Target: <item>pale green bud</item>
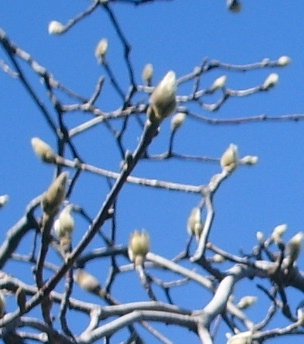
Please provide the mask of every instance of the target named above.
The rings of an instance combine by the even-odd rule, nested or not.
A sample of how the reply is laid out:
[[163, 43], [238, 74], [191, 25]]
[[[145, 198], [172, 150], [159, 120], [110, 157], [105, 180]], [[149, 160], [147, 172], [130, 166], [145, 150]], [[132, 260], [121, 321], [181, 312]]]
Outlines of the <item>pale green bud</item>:
[[172, 117], [171, 122], [171, 130], [174, 131], [178, 129], [184, 123], [186, 116], [187, 115], [183, 112], [179, 112]]
[[59, 207], [64, 199], [66, 194], [66, 185], [68, 177], [68, 173], [66, 172], [62, 172], [54, 181], [50, 186], [46, 192], [44, 194], [42, 200], [42, 208], [44, 212], [45, 213], [49, 215], [53, 215], [57, 212]]
[[236, 306], [240, 309], [246, 309], [252, 305], [257, 302], [257, 297], [253, 296], [244, 296], [246, 297], [242, 297]]
[[153, 74], [153, 65], [151, 64], [146, 64], [144, 68], [143, 69], [142, 74], [142, 78], [144, 82], [148, 85], [151, 85]]
[[33, 137], [31, 140], [31, 142], [33, 149], [37, 156], [45, 162], [50, 163], [54, 163], [56, 160], [56, 155], [50, 146], [45, 142], [39, 138], [37, 137]]
[[175, 110], [176, 106], [176, 91], [177, 85], [176, 80], [176, 76], [174, 71], [169, 71], [155, 88], [150, 98], [150, 106], [148, 115], [151, 121], [155, 120], [160, 121], [167, 117]]
[[279, 75], [276, 73], [271, 73], [265, 80], [262, 86], [262, 89], [267, 90], [273, 87], [278, 83], [279, 79]]
[[194, 235], [198, 241], [203, 230], [204, 226], [201, 215], [201, 209], [198, 207], [194, 207], [196, 208], [193, 208], [188, 218], [187, 225], [187, 230], [190, 235]]
[[221, 168], [229, 173], [230, 173], [234, 170], [235, 170], [238, 164], [238, 149], [236, 145], [232, 144], [229, 145], [229, 146], [223, 154], [220, 160]]
[[50, 34], [57, 35], [61, 34], [64, 30], [64, 28], [63, 24], [58, 21], [51, 21], [48, 26], [48, 33]]
[[100, 40], [96, 47], [95, 52], [95, 56], [98, 61], [98, 62], [102, 63], [106, 54], [108, 50], [108, 40], [105, 38], [104, 38]]
[[281, 56], [277, 61], [277, 65], [282, 67], [286, 66], [291, 63], [291, 58], [288, 56]]
[[129, 241], [128, 247], [128, 251], [129, 259], [135, 263], [137, 265], [141, 265], [143, 262], [147, 253], [149, 252], [150, 248], [150, 239], [148, 234], [145, 230], [139, 231], [135, 230], [131, 235]]

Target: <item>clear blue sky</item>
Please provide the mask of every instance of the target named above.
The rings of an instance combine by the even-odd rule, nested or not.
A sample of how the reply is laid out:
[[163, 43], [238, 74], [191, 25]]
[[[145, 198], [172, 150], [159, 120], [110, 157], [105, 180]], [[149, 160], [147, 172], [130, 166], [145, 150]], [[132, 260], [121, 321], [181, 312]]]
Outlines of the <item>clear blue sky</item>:
[[[228, 13], [224, 0], [178, 0], [169, 2], [150, 4], [136, 7], [116, 3], [113, 8], [132, 47], [131, 58], [134, 68], [136, 80], [140, 81], [142, 67], [148, 62], [154, 65], [156, 83], [168, 70], [174, 70], [178, 77], [191, 72], [205, 57], [232, 64], [244, 64], [258, 62], [265, 58], [276, 59], [283, 55], [291, 56], [292, 62], [288, 67], [242, 73], [217, 70], [202, 78], [202, 86], [209, 86], [216, 77], [224, 74], [228, 74], [227, 87], [233, 89], [245, 89], [262, 83], [269, 73], [276, 72], [281, 76], [278, 85], [270, 91], [244, 98], [231, 98], [218, 112], [210, 113], [196, 107], [192, 108], [195, 112], [211, 118], [225, 118], [244, 117], [265, 114], [271, 116], [303, 113], [304, 48], [303, 1], [268, 0], [243, 1], [243, 10], [238, 14]], [[240, 156], [251, 154], [259, 156], [259, 165], [241, 168], [223, 184], [215, 197], [216, 216], [210, 239], [218, 246], [237, 254], [240, 247], [248, 252], [255, 243], [255, 234], [259, 230], [269, 234], [276, 225], [287, 222], [289, 229], [285, 237], [289, 238], [304, 227], [304, 180], [303, 176], [304, 156], [304, 122], [271, 122], [215, 126], [199, 123], [189, 118], [178, 133], [176, 151], [218, 158], [230, 143], [238, 144]], [[94, 54], [96, 43], [105, 36], [109, 41], [108, 59], [125, 89], [127, 80], [121, 47], [111, 25], [101, 9], [85, 19], [63, 36], [50, 36], [46, 30], [51, 19], [65, 23], [88, 6], [90, 1], [25, 1], [3, 0], [1, 4], [0, 25], [11, 39], [50, 71], [55, 78], [79, 93], [88, 96], [92, 95], [97, 78], [106, 73], [97, 63]], [[28, 202], [46, 188], [52, 176], [52, 168], [41, 163], [32, 152], [30, 145], [31, 136], [40, 136], [55, 147], [55, 140], [39, 112], [17, 81], [0, 72], [0, 124], [2, 129], [1, 142], [0, 194], [10, 194], [10, 202], [0, 213], [2, 229], [0, 239], [5, 237], [5, 232], [21, 217]], [[144, 227], [150, 231], [153, 252], [172, 257], [181, 251], [187, 238], [185, 227], [190, 210], [199, 202], [198, 197], [164, 191], [149, 190], [127, 185], [121, 196], [118, 241], [125, 245], [132, 229]], [[134, 170], [134, 175], [191, 184], [205, 184], [220, 168], [215, 164], [173, 162], [165, 163], [143, 163]], [[87, 162], [114, 170], [119, 168], [118, 152], [113, 152], [107, 132], [100, 128], [74, 140]], [[70, 201], [89, 207], [92, 218], [101, 205], [107, 190], [106, 185], [100, 178], [90, 177], [84, 179]], [[120, 105], [107, 86], [97, 105], [107, 111], [113, 111]], [[159, 154], [166, 149], [170, 120], [163, 124], [152, 151]], [[77, 114], [69, 114], [67, 120], [71, 127], [90, 118]], [[118, 290], [117, 297], [122, 300], [136, 299], [137, 294]], [[30, 77], [43, 100], [47, 101], [36, 78]], [[257, 304], [253, 309], [255, 320], [261, 320], [259, 311], [264, 306]], [[136, 146], [138, 132], [127, 144], [131, 150]], [[249, 292], [241, 287], [235, 290], [237, 299]], [[207, 300], [198, 300], [193, 307], [203, 306]], [[79, 231], [85, 231], [85, 224], [79, 219]], [[190, 87], [179, 90], [180, 95], [189, 93]], [[0, 60], [7, 61], [7, 56], [0, 50]], [[294, 343], [300, 343], [302, 339], [292, 338]], [[103, 270], [100, 281], [107, 275]], [[299, 264], [303, 269], [303, 256]], [[177, 344], [183, 341], [172, 338]], [[285, 343], [286, 338], [275, 343]], [[92, 271], [98, 274], [95, 265]]]

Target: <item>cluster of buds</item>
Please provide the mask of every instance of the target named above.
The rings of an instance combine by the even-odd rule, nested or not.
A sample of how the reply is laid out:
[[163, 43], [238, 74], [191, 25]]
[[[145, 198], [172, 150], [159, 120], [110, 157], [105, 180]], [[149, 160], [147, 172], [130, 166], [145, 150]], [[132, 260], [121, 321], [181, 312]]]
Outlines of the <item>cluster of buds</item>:
[[201, 209], [198, 207], [194, 207], [196, 208], [193, 208], [188, 218], [187, 225], [187, 230], [190, 235], [194, 235], [198, 241], [199, 239], [204, 227], [203, 220], [202, 222]]
[[31, 140], [31, 144], [36, 155], [43, 161], [49, 163], [54, 163], [56, 160], [56, 155], [50, 146], [45, 142], [39, 138], [37, 137], [33, 137]]
[[177, 85], [176, 80], [176, 76], [174, 71], [169, 71], [155, 88], [150, 98], [150, 105], [148, 111], [148, 116], [151, 122], [155, 122], [159, 123], [160, 122], [167, 117], [172, 113], [173, 113], [176, 107], [176, 91]]
[[130, 260], [136, 265], [142, 265], [145, 258], [150, 249], [150, 239], [148, 234], [145, 230], [139, 231], [135, 230], [130, 236], [128, 247], [128, 255]]
[[53, 182], [49, 187], [47, 191], [44, 193], [41, 204], [43, 212], [48, 215], [55, 215], [58, 210], [66, 195], [66, 186], [68, 178], [68, 173], [66, 172], [62, 172]]

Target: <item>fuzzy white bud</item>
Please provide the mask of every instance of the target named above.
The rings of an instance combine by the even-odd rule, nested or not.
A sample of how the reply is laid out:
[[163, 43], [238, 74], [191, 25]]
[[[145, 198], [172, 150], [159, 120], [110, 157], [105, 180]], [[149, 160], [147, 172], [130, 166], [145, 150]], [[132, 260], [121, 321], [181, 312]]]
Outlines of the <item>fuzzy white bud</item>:
[[286, 232], [287, 228], [287, 224], [281, 224], [277, 226], [276, 226], [273, 231], [271, 235], [271, 239], [276, 243], [274, 244], [278, 244], [282, 242], [282, 237], [285, 232]]
[[171, 122], [171, 129], [172, 131], [176, 131], [184, 122], [186, 118], [186, 114], [183, 112], [179, 112], [172, 117]]
[[128, 251], [129, 259], [135, 263], [137, 265], [141, 265], [147, 253], [149, 252], [150, 248], [150, 239], [148, 234], [145, 230], [139, 231], [135, 230], [131, 235], [129, 241], [128, 247]]
[[174, 71], [169, 71], [155, 88], [150, 98], [150, 105], [148, 113], [149, 117], [151, 121], [155, 120], [160, 121], [167, 117], [175, 110], [176, 106], [176, 91], [177, 85], [176, 80], [176, 76]]
[[45, 213], [49, 215], [53, 215], [57, 212], [59, 207], [64, 199], [66, 194], [66, 185], [68, 177], [68, 173], [66, 172], [62, 172], [54, 181], [49, 187], [47, 191], [44, 194], [42, 200], [42, 208], [44, 212]]
[[239, 302], [238, 302], [236, 306], [240, 309], [246, 309], [252, 305], [257, 302], [257, 297], [253, 296], [244, 296], [246, 297], [242, 297]]
[[303, 232], [300, 232], [293, 236], [288, 243], [286, 248], [288, 261], [289, 265], [292, 265], [298, 258], [300, 254], [302, 246], [303, 240]]
[[232, 144], [229, 145], [229, 146], [223, 154], [220, 160], [221, 168], [229, 173], [230, 173], [235, 170], [238, 164], [238, 149], [236, 145]]
[[91, 274], [82, 269], [77, 269], [74, 274], [74, 279], [76, 283], [78, 283], [81, 288], [89, 292], [97, 295], [101, 295], [101, 286], [97, 278], [95, 277]]
[[58, 238], [70, 237], [74, 229], [75, 223], [74, 219], [71, 214], [72, 208], [73, 210], [73, 205], [67, 205], [61, 212], [59, 215], [58, 219], [55, 221], [54, 226], [54, 231]]
[[187, 225], [187, 230], [190, 235], [194, 235], [195, 236], [198, 241], [199, 239], [204, 227], [204, 225], [202, 221], [201, 213], [201, 209], [198, 207], [194, 207], [196, 208], [193, 208], [188, 218]]
[[265, 80], [262, 86], [263, 91], [264, 90], [267, 90], [274, 87], [278, 82], [279, 80], [279, 75], [276, 73], [271, 73]]
[[233, 335], [228, 339], [227, 344], [251, 344], [252, 342], [252, 331], [244, 331], [246, 332], [242, 332], [235, 335]]
[[258, 157], [256, 156], [247, 155], [238, 161], [242, 164], [251, 165], [255, 165], [258, 161]]
[[96, 47], [95, 52], [95, 56], [98, 61], [98, 62], [102, 63], [106, 54], [108, 50], [108, 40], [105, 38], [104, 38], [100, 40]]
[[214, 80], [214, 81], [211, 87], [210, 86], [210, 91], [212, 91], [212, 92], [218, 89], [220, 89], [224, 87], [226, 85], [227, 77], [228, 76], [224, 75], [222, 76], [221, 76]]
[[153, 74], [153, 65], [151, 64], [146, 64], [143, 69], [142, 74], [142, 78], [144, 82], [148, 85], [151, 85]]
[[56, 160], [56, 155], [50, 146], [45, 142], [39, 138], [37, 137], [33, 137], [31, 140], [31, 144], [35, 153], [39, 158], [45, 162], [50, 163], [54, 163]]
[[283, 67], [289, 65], [291, 62], [291, 58], [288, 56], [281, 56], [277, 61], [277, 65], [281, 67]]
[[212, 261], [216, 263], [221, 263], [225, 262], [225, 260], [224, 256], [223, 256], [220, 254], [214, 254], [212, 258]]
[[51, 21], [48, 26], [48, 32], [49, 34], [58, 35], [62, 33], [63, 33], [64, 29], [64, 25], [58, 21]]
[[0, 208], [4, 207], [8, 201], [9, 200], [9, 196], [5, 194], [6, 195], [1, 195], [0, 198]]
[[263, 232], [259, 231], [256, 233], [256, 235], [257, 241], [261, 244], [263, 244], [265, 241], [265, 236]]

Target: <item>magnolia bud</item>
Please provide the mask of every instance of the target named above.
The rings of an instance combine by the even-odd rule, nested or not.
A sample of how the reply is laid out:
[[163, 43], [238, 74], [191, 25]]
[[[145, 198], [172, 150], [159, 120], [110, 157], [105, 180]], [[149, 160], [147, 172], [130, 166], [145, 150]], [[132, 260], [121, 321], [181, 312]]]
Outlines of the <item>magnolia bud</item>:
[[18, 288], [15, 295], [16, 295], [16, 300], [19, 307], [21, 313], [24, 313], [26, 306], [26, 295], [25, 291], [22, 287], [18, 287]]
[[31, 139], [31, 143], [35, 153], [40, 158], [45, 162], [50, 163], [54, 163], [56, 160], [56, 155], [53, 151], [51, 147], [45, 142], [39, 138], [38, 137], [34, 137]]
[[247, 332], [242, 332], [232, 336], [228, 339], [227, 344], [251, 344], [252, 342], [252, 331], [245, 331]]
[[108, 48], [108, 41], [105, 37], [104, 39], [101, 39], [97, 45], [96, 49], [95, 50], [95, 56], [98, 61], [98, 62], [102, 63], [107, 52]]
[[62, 33], [63, 33], [64, 29], [64, 28], [63, 24], [58, 21], [51, 21], [48, 26], [48, 33], [51, 34], [58, 35]]
[[1, 195], [0, 198], [0, 208], [4, 207], [8, 201], [9, 200], [9, 196], [5, 194], [6, 195]]
[[176, 106], [176, 91], [177, 85], [175, 72], [169, 71], [164, 77], [154, 90], [150, 98], [150, 105], [148, 113], [149, 117], [151, 121], [155, 120], [160, 121], [168, 116], [175, 110]]
[[220, 89], [224, 87], [226, 83], [227, 79], [227, 77], [228, 76], [224, 75], [220, 77], [219, 77], [216, 79], [215, 80], [210, 88], [210, 92], [211, 90], [212, 92], [218, 89]]
[[73, 208], [73, 205], [67, 205], [61, 212], [57, 220], [55, 221], [54, 226], [54, 230], [58, 238], [69, 237], [71, 237], [70, 236], [74, 229], [74, 220], [72, 216], [71, 217], [71, 212]]
[[5, 312], [6, 305], [5, 300], [4, 294], [0, 291], [0, 318], [2, 318], [4, 316]]
[[145, 230], [139, 231], [135, 230], [131, 235], [129, 241], [128, 247], [128, 251], [129, 259], [135, 263], [135, 265], [142, 265], [143, 261], [144, 260], [147, 253], [149, 252], [150, 248], [150, 239], [148, 234]]
[[236, 13], [240, 12], [242, 8], [242, 6], [240, 2], [238, 1], [240, 0], [227, 0], [227, 7], [231, 12]]
[[276, 73], [271, 73], [265, 80], [262, 86], [263, 91], [264, 90], [267, 90], [273, 87], [277, 84], [279, 79], [279, 75]]
[[229, 146], [223, 154], [220, 160], [221, 168], [229, 173], [231, 173], [237, 167], [238, 161], [238, 149], [236, 145], [232, 144], [229, 145]]
[[242, 297], [236, 306], [240, 309], [246, 309], [252, 305], [257, 302], [257, 297], [253, 296], [244, 296], [246, 297]]
[[151, 85], [153, 74], [153, 65], [151, 64], [146, 64], [142, 72], [142, 78], [145, 83], [149, 86]]
[[202, 221], [201, 213], [201, 209], [197, 207], [193, 208], [188, 218], [187, 225], [187, 230], [190, 235], [195, 235], [196, 239], [199, 240], [199, 239], [204, 227], [204, 225]]
[[246, 156], [239, 160], [239, 161], [241, 164], [252, 165], [256, 164], [258, 162], [258, 158], [257, 156], [253, 156], [249, 155], [247, 156]]
[[263, 232], [259, 231], [256, 233], [256, 235], [257, 241], [261, 244], [263, 244], [265, 241], [265, 236]]
[[226, 260], [225, 259], [221, 254], [214, 254], [212, 258], [212, 261], [216, 263], [222, 263]]
[[184, 122], [186, 117], [186, 114], [183, 112], [179, 112], [172, 117], [171, 122], [171, 129], [172, 131], [176, 131]]
[[286, 224], [283, 224], [276, 226], [273, 231], [271, 235], [271, 239], [277, 244], [281, 243], [282, 241], [282, 237], [284, 233], [285, 233], [287, 229], [287, 225]]
[[291, 58], [287, 56], [281, 56], [277, 61], [277, 65], [282, 67], [286, 66], [291, 63]]
[[101, 286], [98, 280], [94, 276], [82, 269], [77, 269], [74, 274], [74, 279], [76, 283], [78, 283], [81, 288], [93, 294], [102, 296], [101, 293]]
[[286, 251], [287, 251], [288, 264], [291, 266], [298, 258], [300, 254], [303, 240], [303, 232], [300, 232], [291, 238], [287, 245]]
[[54, 215], [57, 211], [59, 207], [64, 199], [65, 198], [66, 190], [65, 191], [68, 176], [68, 172], [62, 172], [54, 181], [49, 187], [47, 191], [44, 194], [42, 200], [42, 208], [45, 213], [49, 215]]

